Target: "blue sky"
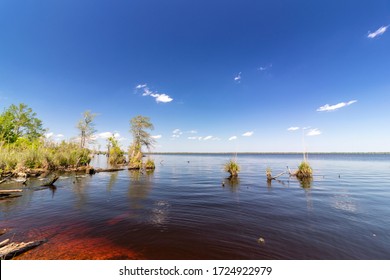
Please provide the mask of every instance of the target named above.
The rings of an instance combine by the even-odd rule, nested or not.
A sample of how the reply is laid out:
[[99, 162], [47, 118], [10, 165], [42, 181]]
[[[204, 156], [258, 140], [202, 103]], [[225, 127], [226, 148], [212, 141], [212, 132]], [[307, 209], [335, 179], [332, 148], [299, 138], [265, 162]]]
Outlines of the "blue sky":
[[155, 127], [153, 134], [158, 142], [154, 151], [223, 152], [241, 152], [302, 151], [302, 137], [309, 152], [353, 152], [390, 151], [389, 109], [390, 97], [390, 2], [378, 0], [344, 1], [279, 1], [275, 0], [187, 1], [130, 0], [104, 1], [35, 1], [1, 0], [0, 5], [0, 104], [2, 108], [22, 102], [32, 107], [54, 138], [69, 139], [77, 136], [76, 123], [86, 109], [99, 114], [95, 119], [98, 141], [102, 146], [108, 133], [116, 133], [125, 149], [130, 143], [129, 120], [139, 114], [150, 117]]

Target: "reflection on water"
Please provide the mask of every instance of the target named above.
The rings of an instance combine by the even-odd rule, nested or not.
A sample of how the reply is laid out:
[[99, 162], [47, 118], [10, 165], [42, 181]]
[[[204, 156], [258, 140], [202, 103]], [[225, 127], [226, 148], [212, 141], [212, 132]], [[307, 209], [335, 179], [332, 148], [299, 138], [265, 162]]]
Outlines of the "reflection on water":
[[[300, 155], [239, 155], [237, 160], [242, 170], [238, 178], [229, 179], [222, 168], [229, 155], [157, 155], [154, 160], [159, 163], [154, 172], [124, 171], [96, 174], [92, 176], [83, 174], [63, 174], [52, 189], [39, 187], [42, 181], [31, 179], [19, 198], [0, 201], [1, 226], [11, 230], [0, 238], [13, 238], [17, 241], [26, 241], [45, 238], [46, 243], [18, 257], [20, 259], [251, 259], [387, 259], [390, 255], [390, 225], [386, 219], [390, 216], [388, 204], [390, 193], [388, 186], [390, 182], [389, 165], [390, 157], [363, 157], [311, 155], [310, 162], [316, 175], [312, 180], [300, 181], [293, 177], [282, 176], [267, 183], [265, 172], [267, 166], [277, 171], [287, 165], [295, 167], [301, 160]], [[95, 157], [94, 165], [105, 168], [106, 158]], [[20, 183], [0, 185], [0, 188], [21, 188]], [[266, 240], [259, 245], [259, 237]]]

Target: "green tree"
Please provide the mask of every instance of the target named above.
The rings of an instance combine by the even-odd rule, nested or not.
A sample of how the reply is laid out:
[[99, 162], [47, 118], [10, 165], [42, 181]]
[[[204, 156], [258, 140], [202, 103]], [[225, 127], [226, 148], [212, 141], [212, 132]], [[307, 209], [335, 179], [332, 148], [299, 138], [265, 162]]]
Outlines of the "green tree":
[[130, 120], [131, 128], [131, 132], [133, 136], [133, 145], [134, 145], [140, 149], [144, 146], [149, 150], [155, 143], [155, 141], [151, 136], [146, 130], [153, 130], [154, 128], [153, 124], [150, 121], [150, 119], [151, 118], [139, 115]]
[[122, 164], [125, 163], [126, 159], [125, 161], [124, 153], [120, 147], [118, 141], [115, 137], [114, 134], [113, 136], [108, 138], [107, 140], [109, 148], [109, 163], [114, 165], [118, 164]]
[[3, 112], [0, 116], [0, 141], [4, 141], [6, 143], [14, 143], [18, 139], [23, 137], [31, 141], [35, 140], [44, 135], [45, 130], [42, 126], [42, 121], [36, 117], [36, 113], [30, 108], [26, 104], [21, 103], [18, 105], [13, 104]]
[[150, 133], [145, 130], [152, 130], [154, 129], [153, 125], [150, 121], [149, 117], [138, 115], [130, 120], [131, 127], [130, 131], [133, 137], [133, 142], [129, 149], [129, 162], [130, 168], [138, 169], [142, 167], [142, 147], [145, 146], [149, 152], [151, 148], [152, 148], [156, 141], [151, 137]]
[[87, 143], [92, 143], [93, 141], [92, 137], [95, 132], [96, 132], [95, 127], [95, 123], [94, 125], [93, 121], [96, 116], [96, 114], [92, 113], [88, 110], [83, 113], [83, 118], [78, 122], [77, 127], [78, 128], [80, 132], [79, 137], [80, 135], [80, 148], [84, 148]]

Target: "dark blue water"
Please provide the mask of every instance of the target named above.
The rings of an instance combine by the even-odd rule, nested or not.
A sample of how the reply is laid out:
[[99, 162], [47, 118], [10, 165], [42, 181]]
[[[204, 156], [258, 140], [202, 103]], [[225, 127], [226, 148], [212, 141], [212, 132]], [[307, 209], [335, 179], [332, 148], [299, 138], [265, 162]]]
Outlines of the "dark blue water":
[[[12, 237], [16, 240], [44, 238], [48, 241], [39, 247], [20, 256], [20, 259], [263, 259], [390, 259], [390, 155], [334, 155], [328, 154], [308, 155], [315, 174], [313, 181], [303, 183], [285, 174], [270, 184], [266, 181], [265, 170], [270, 167], [274, 175], [286, 170], [286, 165], [295, 170], [302, 159], [302, 155], [237, 155], [237, 161], [241, 167], [239, 178], [233, 182], [227, 179], [228, 175], [223, 169], [223, 165], [233, 155], [152, 155], [156, 163], [156, 171], [149, 173], [142, 173], [127, 170], [111, 173], [100, 173], [92, 176], [65, 174], [57, 181], [55, 189], [34, 190], [41, 182], [32, 180], [24, 190], [22, 197], [0, 202], [2, 227], [10, 228], [9, 232], [0, 238]], [[105, 157], [94, 159], [94, 165], [105, 167]], [[18, 183], [0, 185], [0, 188], [22, 187]]]

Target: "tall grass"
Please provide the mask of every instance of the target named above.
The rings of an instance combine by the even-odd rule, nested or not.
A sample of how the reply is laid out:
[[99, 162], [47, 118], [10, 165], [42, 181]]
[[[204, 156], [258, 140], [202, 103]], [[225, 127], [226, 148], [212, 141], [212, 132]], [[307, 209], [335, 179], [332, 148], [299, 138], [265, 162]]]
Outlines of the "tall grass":
[[233, 177], [237, 177], [240, 170], [240, 167], [235, 160], [231, 159], [225, 164], [224, 169], [226, 172], [230, 173], [230, 176]]
[[78, 144], [63, 142], [58, 144], [39, 142], [37, 141], [32, 143], [28, 142], [17, 143], [13, 144], [0, 146], [0, 174], [4, 173], [24, 171], [31, 169], [41, 169], [52, 170], [70, 168], [75, 168], [88, 165], [91, 160], [90, 151], [87, 149], [81, 149]]
[[298, 167], [298, 172], [297, 170], [296, 177], [299, 178], [311, 178], [313, 174], [312, 168], [311, 167], [307, 161], [303, 161]]

